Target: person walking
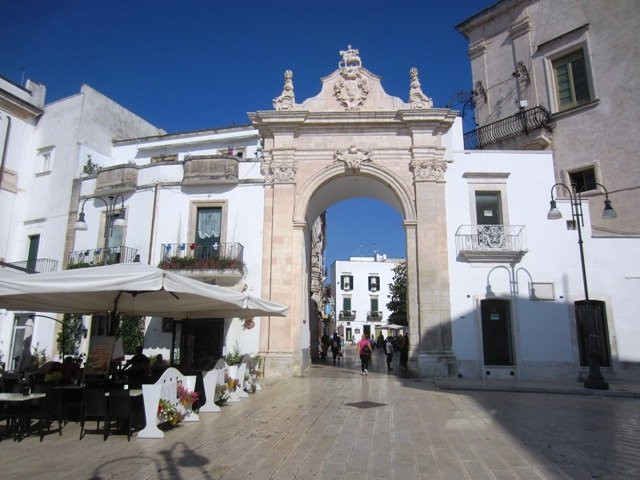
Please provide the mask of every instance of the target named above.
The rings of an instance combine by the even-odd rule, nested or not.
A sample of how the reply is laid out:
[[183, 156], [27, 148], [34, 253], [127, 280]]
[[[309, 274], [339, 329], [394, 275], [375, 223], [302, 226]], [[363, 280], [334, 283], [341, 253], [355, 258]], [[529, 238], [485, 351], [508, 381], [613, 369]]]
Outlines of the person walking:
[[393, 359], [393, 352], [394, 350], [393, 345], [390, 339], [390, 337], [387, 337], [385, 345], [385, 352], [387, 356], [387, 369], [389, 374], [392, 370], [391, 363]]
[[400, 355], [399, 362], [400, 366], [404, 371], [408, 371], [408, 349], [409, 351], [408, 336], [406, 335], [400, 335], [399, 340], [402, 342], [398, 344], [399, 354]]
[[361, 363], [362, 375], [368, 375], [368, 367], [372, 352], [371, 344], [369, 340], [369, 334], [364, 334], [362, 338], [357, 345], [357, 350], [361, 359]]
[[331, 339], [331, 349], [333, 357], [333, 362], [335, 365], [337, 360], [339, 363], [339, 359], [341, 355], [341, 351], [342, 341], [338, 333], [336, 332], [335, 331]]

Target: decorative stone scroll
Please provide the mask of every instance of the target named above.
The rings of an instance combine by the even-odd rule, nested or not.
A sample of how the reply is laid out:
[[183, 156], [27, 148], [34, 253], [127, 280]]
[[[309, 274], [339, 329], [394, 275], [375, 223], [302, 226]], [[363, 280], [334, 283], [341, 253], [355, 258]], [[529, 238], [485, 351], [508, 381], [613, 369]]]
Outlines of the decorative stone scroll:
[[430, 159], [428, 160], [412, 160], [410, 165], [414, 175], [414, 181], [430, 181], [443, 182], [445, 173], [447, 168], [447, 160], [440, 160]]
[[421, 86], [418, 75], [418, 69], [414, 67], [410, 69], [410, 84], [409, 101], [412, 109], [425, 109], [433, 107], [433, 102], [431, 98], [426, 96], [422, 91]]
[[281, 95], [273, 100], [273, 105], [274, 109], [278, 111], [283, 110], [293, 110], [295, 105], [295, 97], [293, 83], [293, 74], [291, 70], [286, 70], [284, 74], [285, 81]]
[[345, 170], [348, 172], [360, 172], [361, 164], [365, 162], [372, 162], [372, 154], [370, 149], [363, 149], [357, 148], [354, 144], [344, 151], [336, 150], [333, 156], [334, 162], [342, 162], [345, 166]]
[[261, 172], [265, 177], [265, 182], [270, 183], [295, 183], [295, 178], [297, 169], [294, 163], [270, 162], [263, 162], [261, 165]]

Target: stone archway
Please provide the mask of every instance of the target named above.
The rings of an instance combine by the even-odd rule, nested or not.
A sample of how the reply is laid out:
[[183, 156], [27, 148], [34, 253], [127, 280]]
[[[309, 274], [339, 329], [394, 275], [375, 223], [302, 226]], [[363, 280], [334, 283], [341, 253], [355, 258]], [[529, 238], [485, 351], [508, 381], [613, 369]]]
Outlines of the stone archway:
[[286, 71], [283, 94], [274, 100], [274, 110], [248, 114], [263, 139], [265, 198], [263, 270], [263, 297], [291, 305], [289, 315], [284, 318], [267, 318], [262, 321], [260, 347], [267, 375], [303, 374], [308, 347], [301, 330], [307, 309], [308, 274], [305, 235], [326, 202], [320, 198], [333, 188], [333, 194], [347, 198], [354, 195], [352, 181], [348, 188], [339, 184], [345, 179], [363, 179], [381, 190], [368, 196], [378, 197], [396, 207], [403, 214], [407, 246], [408, 286], [408, 310], [411, 334], [410, 361], [422, 376], [445, 376], [455, 373], [455, 359], [451, 351], [451, 330], [444, 188], [444, 174], [447, 164], [441, 137], [453, 124], [456, 114], [452, 110], [431, 108], [431, 101], [421, 91], [416, 69], [411, 69], [410, 103], [385, 94], [378, 77], [362, 67], [358, 51], [350, 48], [344, 52], [340, 68], [322, 80], [322, 91], [316, 96], [296, 105], [293, 87], [293, 73]]

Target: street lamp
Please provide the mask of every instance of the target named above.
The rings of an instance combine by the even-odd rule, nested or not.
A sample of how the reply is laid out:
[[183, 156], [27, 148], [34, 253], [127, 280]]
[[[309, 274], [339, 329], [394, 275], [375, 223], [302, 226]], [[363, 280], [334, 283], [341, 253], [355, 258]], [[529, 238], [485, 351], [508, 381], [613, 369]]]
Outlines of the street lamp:
[[[600, 370], [600, 355], [598, 343], [598, 337], [595, 322], [594, 308], [589, 299], [581, 227], [584, 226], [581, 191], [578, 191], [576, 184], [572, 184], [570, 189], [565, 183], [557, 183], [551, 187], [550, 209], [546, 219], [553, 220], [559, 219], [563, 216], [557, 207], [553, 192], [558, 187], [563, 187], [568, 193], [570, 198], [572, 218], [577, 228], [585, 302], [585, 311], [587, 331], [589, 340], [587, 348], [588, 352], [589, 374], [584, 383], [585, 388], [608, 390], [610, 385], [604, 380]], [[609, 199], [607, 190], [601, 183], [593, 182], [596, 186], [601, 187], [605, 193], [604, 209], [602, 219], [612, 219], [617, 217], [617, 213], [613, 208]]]
[[[106, 207], [106, 219], [105, 217], [103, 260], [106, 264], [106, 257], [108, 245], [108, 240], [114, 228], [121, 228], [126, 227], [127, 223], [121, 212], [124, 212], [124, 197], [120, 194], [114, 196], [112, 195], [108, 196], [109, 202], [100, 196], [92, 196], [88, 197], [84, 200], [77, 220], [74, 225], [74, 229], [80, 231], [86, 231], [88, 227], [85, 221], [84, 206], [89, 199], [97, 199], [104, 203]], [[115, 335], [118, 324], [118, 315], [116, 311], [112, 311], [110, 315], [110, 334]], [[116, 212], [119, 200], [120, 202], [120, 211]]]
[[[108, 243], [108, 239], [114, 228], [122, 228], [127, 226], [126, 219], [121, 215], [121, 211], [124, 211], [124, 200], [123, 195], [119, 194], [115, 196], [109, 196], [109, 202], [100, 196], [92, 196], [88, 197], [84, 200], [77, 220], [74, 225], [74, 229], [80, 231], [86, 231], [88, 228], [85, 218], [84, 207], [86, 203], [89, 199], [94, 199], [99, 200], [105, 204], [106, 208], [106, 219], [104, 233], [104, 248], [107, 249]], [[116, 212], [118, 201], [120, 201], [120, 211]]]

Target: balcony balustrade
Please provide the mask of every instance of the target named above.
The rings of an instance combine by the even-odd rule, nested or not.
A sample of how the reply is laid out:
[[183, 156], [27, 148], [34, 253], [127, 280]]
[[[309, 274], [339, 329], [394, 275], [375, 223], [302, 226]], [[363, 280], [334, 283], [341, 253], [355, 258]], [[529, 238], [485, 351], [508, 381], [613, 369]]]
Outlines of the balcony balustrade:
[[382, 312], [380, 311], [368, 311], [367, 314], [367, 321], [374, 322], [383, 320], [382, 319]]
[[355, 320], [356, 315], [356, 311], [354, 310], [340, 310], [339, 313], [339, 318], [340, 320], [351, 321]]
[[[170, 243], [161, 245], [162, 257], [159, 268], [170, 270], [180, 270], [193, 277], [210, 277], [220, 280], [223, 276], [230, 277], [226, 280], [233, 282], [241, 279], [244, 271], [243, 254], [244, 246], [236, 242], [210, 245], [201, 245], [194, 243]], [[217, 282], [223, 284], [224, 282]]]
[[138, 174], [138, 168], [134, 165], [118, 165], [120, 166], [109, 167], [100, 169], [97, 174], [95, 190], [95, 195], [114, 195], [133, 191], [137, 188]]
[[527, 252], [526, 243], [525, 226], [519, 225], [461, 225], [456, 232], [456, 248], [459, 256], [469, 262], [503, 262], [512, 263], [519, 262]]
[[197, 156], [187, 156], [184, 161], [183, 168], [183, 179], [182, 183], [186, 185], [204, 185], [227, 184], [237, 184], [239, 172], [239, 158], [232, 155], [199, 155]]
[[120, 263], [126, 263], [138, 261], [137, 249], [125, 246], [116, 246], [118, 247], [100, 248], [75, 251], [70, 253], [67, 269], [89, 267], [106, 265]]
[[534, 137], [523, 143], [520, 147], [531, 148], [535, 146], [539, 148], [545, 148], [551, 140], [548, 136], [552, 131], [554, 126], [553, 119], [551, 113], [541, 106], [537, 106], [530, 109], [524, 110], [505, 118], [496, 121], [464, 134], [464, 146], [466, 150], [481, 149], [486, 146], [514, 138], [523, 135], [528, 135], [533, 132], [537, 132]]
[[43, 258], [33, 260], [28, 260], [13, 262], [0, 262], [0, 264], [9, 268], [26, 273], [45, 273], [58, 270], [58, 260]]

